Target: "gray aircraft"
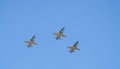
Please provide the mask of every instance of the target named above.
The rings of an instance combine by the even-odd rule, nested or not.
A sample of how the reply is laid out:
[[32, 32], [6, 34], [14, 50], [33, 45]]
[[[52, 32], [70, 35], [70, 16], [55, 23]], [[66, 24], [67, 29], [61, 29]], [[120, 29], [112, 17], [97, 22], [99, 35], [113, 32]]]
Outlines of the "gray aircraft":
[[66, 37], [63, 33], [65, 28], [64, 27], [58, 32], [60, 33], [54, 33], [52, 34], [56, 35], [56, 40], [62, 39], [60, 38], [62, 37]]
[[33, 46], [31, 45], [36, 45], [38, 44], [34, 41], [35, 37], [34, 35], [30, 40], [31, 41], [25, 41], [25, 43], [29, 44], [26, 46], [31, 47]]
[[72, 53], [76, 51], [74, 50], [79, 50], [81, 49], [77, 48], [77, 46], [79, 42], [78, 40], [73, 46], [67, 47], [70, 48], [70, 51], [68, 52]]

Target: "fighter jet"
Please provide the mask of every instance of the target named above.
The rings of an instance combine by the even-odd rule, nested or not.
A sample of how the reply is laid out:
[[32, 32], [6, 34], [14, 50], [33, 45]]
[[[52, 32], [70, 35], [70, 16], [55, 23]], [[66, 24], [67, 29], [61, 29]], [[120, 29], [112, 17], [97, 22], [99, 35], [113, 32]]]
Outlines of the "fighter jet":
[[79, 50], [81, 49], [77, 48], [77, 46], [79, 42], [78, 40], [73, 46], [67, 47], [70, 48], [70, 51], [68, 52], [72, 53], [76, 51], [74, 50]]
[[56, 40], [62, 39], [60, 38], [62, 37], [66, 37], [63, 33], [65, 28], [64, 27], [58, 32], [60, 33], [54, 33], [52, 34], [56, 35]]
[[31, 45], [38, 45], [36, 44], [38, 43], [34, 42], [35, 36], [34, 36], [29, 40], [31, 41], [25, 41], [25, 43], [29, 44], [26, 46], [31, 47], [33, 46]]

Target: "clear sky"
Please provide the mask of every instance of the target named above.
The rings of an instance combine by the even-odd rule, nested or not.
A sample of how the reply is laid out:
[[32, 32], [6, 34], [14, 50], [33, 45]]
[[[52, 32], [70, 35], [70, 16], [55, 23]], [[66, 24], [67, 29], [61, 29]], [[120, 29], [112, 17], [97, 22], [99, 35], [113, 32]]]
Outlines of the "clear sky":
[[[120, 69], [120, 0], [0, 0], [0, 69]], [[57, 41], [52, 33], [58, 32], [62, 27], [66, 27], [64, 33], [67, 37]], [[38, 45], [31, 48], [28, 48], [24, 42], [25, 41], [31, 39], [32, 35], [36, 35], [35, 41], [39, 44]], [[67, 46], [72, 46], [76, 41], [80, 42], [78, 46], [81, 50], [71, 54], [68, 49]]]

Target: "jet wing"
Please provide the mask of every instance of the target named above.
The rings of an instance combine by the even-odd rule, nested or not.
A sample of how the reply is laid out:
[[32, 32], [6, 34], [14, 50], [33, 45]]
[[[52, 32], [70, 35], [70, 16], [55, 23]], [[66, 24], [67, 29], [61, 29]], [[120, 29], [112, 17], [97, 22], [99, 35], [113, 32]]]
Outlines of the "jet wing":
[[65, 28], [64, 27], [58, 32], [61, 33], [63, 32]]
[[62, 37], [66, 37], [66, 35], [62, 35]]
[[34, 41], [35, 37], [34, 35], [30, 40], [30, 41]]
[[38, 44], [34, 42], [33, 44], [36, 45]]
[[25, 41], [25, 43], [29, 43], [29, 41]]
[[79, 42], [78, 40], [73, 46], [77, 46]]
[[68, 48], [74, 48], [70, 46], [69, 46]]
[[53, 33], [54, 35], [58, 35], [58, 33]]
[[76, 50], [81, 50], [78, 48], [76, 48]]

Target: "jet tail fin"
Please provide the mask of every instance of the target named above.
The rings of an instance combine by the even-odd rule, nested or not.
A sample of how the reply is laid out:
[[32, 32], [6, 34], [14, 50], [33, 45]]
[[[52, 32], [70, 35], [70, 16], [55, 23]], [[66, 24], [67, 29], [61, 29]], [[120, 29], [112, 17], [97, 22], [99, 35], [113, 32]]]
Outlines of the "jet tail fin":
[[70, 51], [72, 50], [68, 51], [71, 53], [77, 53], [74, 51]]
[[56, 40], [61, 40], [61, 38], [60, 37], [56, 37], [55, 36]]

